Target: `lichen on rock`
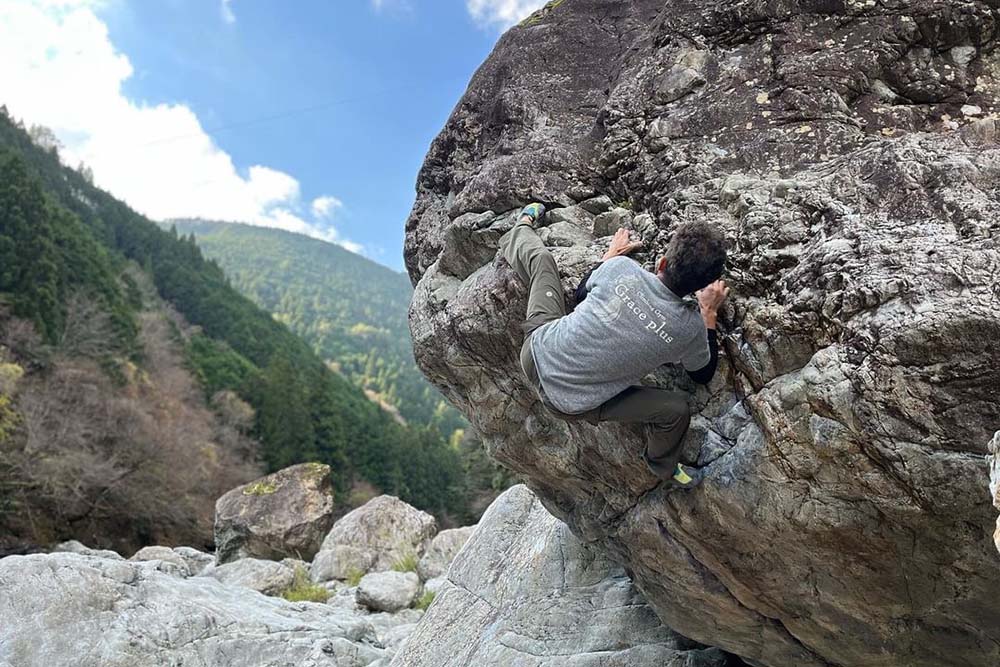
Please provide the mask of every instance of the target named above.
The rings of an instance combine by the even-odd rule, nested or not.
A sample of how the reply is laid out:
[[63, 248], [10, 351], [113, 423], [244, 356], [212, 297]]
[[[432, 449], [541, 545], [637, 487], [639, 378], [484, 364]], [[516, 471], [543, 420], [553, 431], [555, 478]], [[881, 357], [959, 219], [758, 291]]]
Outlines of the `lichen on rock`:
[[[1000, 663], [1000, 596], [986, 448], [1000, 424], [1000, 151], [995, 139], [1000, 85], [995, 6], [979, 0], [889, 0], [878, 2], [704, 0], [682, 3], [571, 0], [508, 32], [479, 71], [426, 158], [407, 228], [406, 263], [415, 287], [410, 326], [420, 367], [472, 421], [492, 456], [522, 475], [547, 507], [581, 538], [623, 563], [664, 622], [682, 634], [769, 667], [847, 665], [930, 667]], [[563, 275], [567, 295], [607, 246], [598, 236], [622, 224], [645, 240], [637, 260], [650, 267], [678, 224], [702, 219], [720, 227], [732, 243], [728, 273], [735, 297], [722, 318], [723, 361], [716, 381], [697, 392], [675, 369], [660, 369], [649, 381], [690, 390], [696, 414], [685, 457], [706, 468], [706, 483], [691, 493], [667, 492], [641, 465], [642, 430], [633, 427], [561, 422], [545, 412], [521, 377], [517, 361], [526, 291], [495, 250], [519, 205], [545, 201], [558, 228], [544, 233]], [[632, 210], [603, 218], [596, 230], [593, 221], [626, 200]], [[612, 206], [587, 210], [596, 197]]]

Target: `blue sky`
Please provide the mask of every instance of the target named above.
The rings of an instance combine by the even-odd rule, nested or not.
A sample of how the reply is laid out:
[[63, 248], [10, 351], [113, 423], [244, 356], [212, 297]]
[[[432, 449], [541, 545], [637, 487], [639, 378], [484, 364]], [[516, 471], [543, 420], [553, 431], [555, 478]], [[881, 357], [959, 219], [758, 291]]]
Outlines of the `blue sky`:
[[299, 0], [295, 2], [264, 0], [5, 0], [0, 9], [0, 59], [9, 64], [0, 73], [0, 99], [16, 117], [53, 128], [64, 144], [63, 160], [73, 165], [83, 162], [92, 167], [97, 182], [154, 219], [193, 215], [276, 226], [339, 242], [395, 269], [401, 269], [403, 225], [413, 200], [415, 178], [425, 153], [474, 73], [506, 26], [542, 4], [545, 0]]

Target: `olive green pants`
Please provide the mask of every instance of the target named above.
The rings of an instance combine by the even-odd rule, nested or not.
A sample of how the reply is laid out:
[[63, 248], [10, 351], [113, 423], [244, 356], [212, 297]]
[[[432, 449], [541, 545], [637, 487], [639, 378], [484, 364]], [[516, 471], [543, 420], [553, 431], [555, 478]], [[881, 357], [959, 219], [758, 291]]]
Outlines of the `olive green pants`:
[[651, 430], [644, 456], [646, 462], [654, 473], [665, 479], [672, 477], [681, 454], [683, 438], [691, 421], [686, 393], [651, 387], [637, 386], [630, 387], [593, 410], [578, 415], [559, 412], [546, 397], [531, 351], [531, 335], [541, 326], [567, 314], [561, 282], [555, 261], [530, 224], [520, 222], [500, 240], [500, 249], [504, 257], [528, 288], [528, 304], [524, 328], [526, 337], [521, 349], [520, 360], [523, 372], [548, 411], [567, 421], [585, 420], [591, 423], [610, 422], [648, 424]]

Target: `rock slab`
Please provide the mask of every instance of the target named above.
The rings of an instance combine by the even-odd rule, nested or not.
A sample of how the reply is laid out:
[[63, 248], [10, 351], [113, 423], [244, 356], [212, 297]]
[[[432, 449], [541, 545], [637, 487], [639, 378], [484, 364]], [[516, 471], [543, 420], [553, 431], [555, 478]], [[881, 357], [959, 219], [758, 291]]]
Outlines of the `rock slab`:
[[414, 633], [392, 661], [392, 667], [510, 667], [589, 667], [620, 665], [684, 665], [688, 667], [725, 667], [727, 656], [717, 649], [697, 648], [662, 625], [653, 610], [642, 599], [620, 566], [578, 540], [563, 523], [552, 517], [525, 486], [516, 486], [504, 493], [488, 509], [476, 531], [451, 566], [447, 577], [450, 584], [438, 595]]
[[353, 614], [323, 605], [290, 603], [238, 587], [227, 587], [209, 577], [179, 578], [157, 571], [152, 563], [124, 561], [66, 553], [10, 557], [0, 560], [0, 607], [0, 664], [21, 667], [50, 667], [69, 664], [78, 667], [205, 667], [245, 667], [252, 664], [273, 667], [364, 667], [385, 656], [368, 621]]
[[290, 467], [234, 489], [222, 496], [216, 503], [215, 536], [218, 563], [223, 564], [242, 558], [255, 558], [277, 560], [287, 557], [311, 560], [319, 549], [323, 539], [333, 522], [334, 513], [333, 492], [329, 466], [315, 463], [308, 463]]

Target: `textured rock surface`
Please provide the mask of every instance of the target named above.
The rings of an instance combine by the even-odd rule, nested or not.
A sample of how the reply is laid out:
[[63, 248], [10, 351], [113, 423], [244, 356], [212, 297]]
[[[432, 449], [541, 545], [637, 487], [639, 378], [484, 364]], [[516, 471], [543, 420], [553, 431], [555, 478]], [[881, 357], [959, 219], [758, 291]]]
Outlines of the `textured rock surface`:
[[171, 567], [180, 576], [191, 576], [192, 572], [188, 565], [188, 561], [169, 547], [159, 546], [149, 546], [141, 549], [128, 559], [131, 561], [159, 561]]
[[516, 486], [505, 493], [490, 506], [473, 536], [452, 565], [447, 576], [452, 585], [439, 594], [415, 632], [391, 664], [395, 667], [509, 667], [589, 667], [627, 665], [663, 665], [693, 667], [724, 667], [727, 656], [717, 649], [698, 649], [663, 626], [632, 585], [622, 569], [598, 551], [580, 542], [563, 523], [551, 516], [525, 486]]
[[282, 563], [258, 559], [245, 558], [215, 567], [208, 571], [204, 576], [210, 577], [230, 586], [242, 587], [268, 595], [279, 595], [293, 584], [294, 576], [294, 569]]
[[[771, 667], [994, 665], [1000, 663], [1000, 589], [984, 453], [1000, 422], [1000, 150], [997, 145], [997, 3], [977, 0], [692, 0], [688, 2], [567, 0], [507, 33], [478, 73], [427, 157], [407, 230], [405, 262], [416, 287], [410, 315], [415, 351], [424, 373], [473, 421], [492, 456], [524, 476], [546, 506], [583, 539], [625, 564], [661, 619], [683, 634]], [[707, 483], [693, 492], [667, 494], [640, 464], [641, 431], [621, 426], [559, 423], [542, 410], [517, 371], [526, 291], [494, 251], [518, 207], [533, 199], [571, 208], [557, 218], [592, 233], [593, 217], [625, 202], [649, 251], [636, 257], [649, 267], [676, 224], [705, 219], [722, 228], [734, 245], [728, 274], [735, 295], [722, 320], [724, 359], [717, 380], [691, 397], [697, 412], [687, 458], [707, 466]], [[583, 236], [553, 250], [569, 291], [606, 246]], [[665, 368], [649, 381], [694, 390], [679, 373]], [[574, 206], [600, 195], [602, 206]]]
[[323, 539], [333, 522], [334, 508], [329, 466], [313, 463], [293, 466], [232, 490], [216, 502], [215, 535], [218, 563], [225, 563], [241, 558], [249, 557], [276, 560], [289, 557], [311, 560], [318, 550]]
[[342, 544], [335, 544], [327, 548], [322, 549], [313, 560], [311, 572], [313, 580], [320, 582], [325, 582], [333, 580], [345, 580], [366, 573], [374, 566], [377, 556], [375, 552], [365, 547], [358, 547]]
[[445, 530], [440, 532], [434, 537], [418, 565], [418, 570], [421, 580], [426, 581], [443, 575], [454, 558], [469, 538], [476, 526], [469, 526], [460, 528]]
[[415, 599], [420, 589], [420, 580], [414, 572], [402, 572], [388, 571], [371, 573], [364, 576], [358, 585], [356, 594], [358, 603], [374, 611], [389, 612], [397, 612], [410, 606]]
[[74, 553], [82, 555], [88, 555], [119, 560], [123, 560], [122, 556], [114, 551], [108, 550], [95, 549], [88, 547], [80, 542], [75, 540], [70, 540], [56, 545], [52, 550], [55, 553]]
[[49, 667], [72, 664], [78, 667], [204, 667], [245, 667], [252, 664], [273, 667], [363, 667], [383, 658], [385, 651], [379, 646], [372, 627], [364, 618], [326, 605], [290, 603], [237, 587], [226, 587], [209, 577], [176, 578], [155, 570], [152, 563], [131, 562], [66, 553], [0, 559], [0, 664], [21, 667]]
[[186, 564], [191, 575], [196, 576], [203, 573], [206, 569], [215, 564], [215, 557], [211, 554], [206, 553], [190, 547], [182, 547], [174, 547], [173, 550]]
[[383, 495], [375, 498], [339, 519], [322, 543], [322, 547], [313, 564], [313, 578], [319, 582], [333, 578], [348, 578], [352, 574], [390, 570], [400, 560], [411, 558], [419, 559], [438, 528], [433, 517], [392, 496]]

